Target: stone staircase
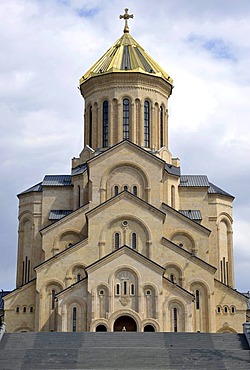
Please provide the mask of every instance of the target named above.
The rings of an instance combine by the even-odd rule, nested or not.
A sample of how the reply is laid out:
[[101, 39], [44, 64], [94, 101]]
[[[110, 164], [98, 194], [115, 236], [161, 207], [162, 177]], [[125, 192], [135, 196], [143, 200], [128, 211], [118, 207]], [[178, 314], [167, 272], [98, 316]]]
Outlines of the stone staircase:
[[189, 370], [193, 369], [234, 370], [250, 370], [250, 350], [244, 334], [179, 333], [137, 333], [133, 332], [97, 333], [59, 333], [55, 332], [51, 333], [39, 332], [41, 333], [15, 333], [11, 334], [5, 333], [0, 344], [0, 369], [4, 370], [67, 369], [168, 369], [172, 370], [179, 369]]

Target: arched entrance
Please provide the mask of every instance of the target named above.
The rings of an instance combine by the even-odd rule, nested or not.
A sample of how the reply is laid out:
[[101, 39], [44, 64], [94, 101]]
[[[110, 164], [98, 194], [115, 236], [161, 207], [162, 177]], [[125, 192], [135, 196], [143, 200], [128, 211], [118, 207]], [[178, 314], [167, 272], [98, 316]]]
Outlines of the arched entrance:
[[114, 332], [121, 331], [132, 331], [136, 332], [137, 330], [137, 325], [135, 321], [132, 317], [128, 316], [122, 316], [118, 318], [117, 319], [114, 324]]
[[155, 332], [155, 329], [153, 325], [148, 324], [148, 326], [147, 324], [144, 328], [144, 332]]
[[100, 326], [99, 324], [96, 328], [96, 332], [107, 332], [107, 329], [105, 325], [100, 324]]

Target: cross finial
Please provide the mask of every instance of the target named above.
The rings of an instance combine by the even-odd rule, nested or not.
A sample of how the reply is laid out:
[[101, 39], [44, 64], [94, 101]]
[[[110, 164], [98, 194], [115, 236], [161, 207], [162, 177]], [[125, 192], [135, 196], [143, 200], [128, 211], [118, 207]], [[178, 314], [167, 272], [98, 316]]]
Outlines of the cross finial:
[[120, 19], [124, 19], [125, 21], [124, 33], [129, 33], [128, 20], [129, 18], [133, 18], [134, 17], [132, 13], [131, 15], [129, 14], [128, 13], [128, 8], [125, 8], [125, 12], [124, 15], [120, 15], [119, 19], [120, 17]]

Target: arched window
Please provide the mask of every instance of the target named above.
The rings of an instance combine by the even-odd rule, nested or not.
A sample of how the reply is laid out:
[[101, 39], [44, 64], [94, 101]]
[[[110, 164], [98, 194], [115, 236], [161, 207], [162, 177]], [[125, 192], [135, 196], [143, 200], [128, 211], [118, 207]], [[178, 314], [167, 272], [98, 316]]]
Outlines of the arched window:
[[120, 235], [117, 231], [114, 236], [114, 243], [115, 249], [118, 249], [120, 246]]
[[160, 109], [160, 147], [163, 147], [164, 143], [163, 138], [163, 124], [164, 120], [163, 115], [163, 106], [161, 106]]
[[124, 187], [125, 192], [126, 191], [128, 191], [128, 186], [126, 184]]
[[89, 146], [92, 147], [92, 106], [90, 106], [89, 111]]
[[150, 103], [147, 101], [145, 101], [144, 104], [144, 146], [148, 148], [150, 145]]
[[123, 139], [129, 139], [129, 123], [130, 119], [129, 118], [130, 104], [128, 99], [126, 98], [124, 99], [123, 100]]
[[16, 308], [16, 313], [19, 313], [20, 311], [20, 309], [18, 305]]
[[73, 313], [72, 317], [73, 315], [72, 326], [72, 331], [75, 332], [76, 332], [76, 327], [77, 313], [77, 308], [75, 307], [73, 307]]
[[126, 295], [127, 295], [127, 281], [124, 281], [123, 284], [123, 294]]
[[120, 295], [120, 284], [118, 283], [117, 282], [116, 287], [115, 294], [118, 295]]
[[78, 186], [78, 208], [80, 208], [81, 204], [81, 189], [79, 184]]
[[31, 305], [30, 309], [30, 313], [33, 313], [33, 307]]
[[177, 332], [178, 330], [178, 324], [177, 326], [178, 322], [178, 312], [176, 307], [174, 307], [173, 310], [173, 322], [174, 332]]
[[79, 274], [77, 274], [77, 281], [78, 283], [81, 279], [81, 275]]
[[130, 293], [131, 295], [135, 295], [135, 286], [136, 285], [132, 284], [130, 286]]
[[108, 145], [108, 101], [104, 101], [103, 104], [103, 147], [107, 147]]
[[138, 195], [138, 191], [137, 186], [133, 186], [133, 193], [136, 197]]
[[136, 249], [137, 247], [137, 237], [136, 233], [132, 233], [132, 244], [131, 242], [132, 246], [132, 249]]
[[173, 184], [171, 187], [171, 207], [175, 208], [175, 187]]
[[27, 310], [25, 305], [23, 308], [23, 313], [26, 313]]
[[119, 191], [119, 189], [117, 185], [115, 186], [114, 187], [114, 194], [115, 196], [118, 195]]
[[51, 291], [51, 309], [53, 310], [55, 307], [55, 295], [56, 293], [54, 289]]
[[173, 273], [172, 275], [171, 273], [170, 278], [171, 282], [174, 282], [175, 281]]
[[196, 308], [197, 310], [200, 309], [200, 295], [199, 290], [196, 290], [195, 294], [196, 300]]

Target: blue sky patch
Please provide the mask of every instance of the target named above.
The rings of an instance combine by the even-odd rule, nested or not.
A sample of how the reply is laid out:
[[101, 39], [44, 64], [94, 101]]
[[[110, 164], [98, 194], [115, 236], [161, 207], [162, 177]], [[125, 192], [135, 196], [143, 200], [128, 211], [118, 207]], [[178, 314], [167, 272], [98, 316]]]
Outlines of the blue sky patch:
[[209, 52], [213, 57], [217, 59], [221, 59], [233, 61], [235, 62], [237, 59], [233, 52], [232, 47], [228, 44], [224, 42], [224, 40], [219, 38], [207, 39], [205, 37], [192, 34], [194, 35], [190, 35], [187, 39], [188, 42], [195, 44], [202, 49], [203, 49]]
[[89, 9], [83, 8], [81, 9], [77, 9], [77, 12], [78, 16], [86, 18], [90, 18], [96, 16], [94, 15], [98, 14], [99, 10], [96, 8]]

